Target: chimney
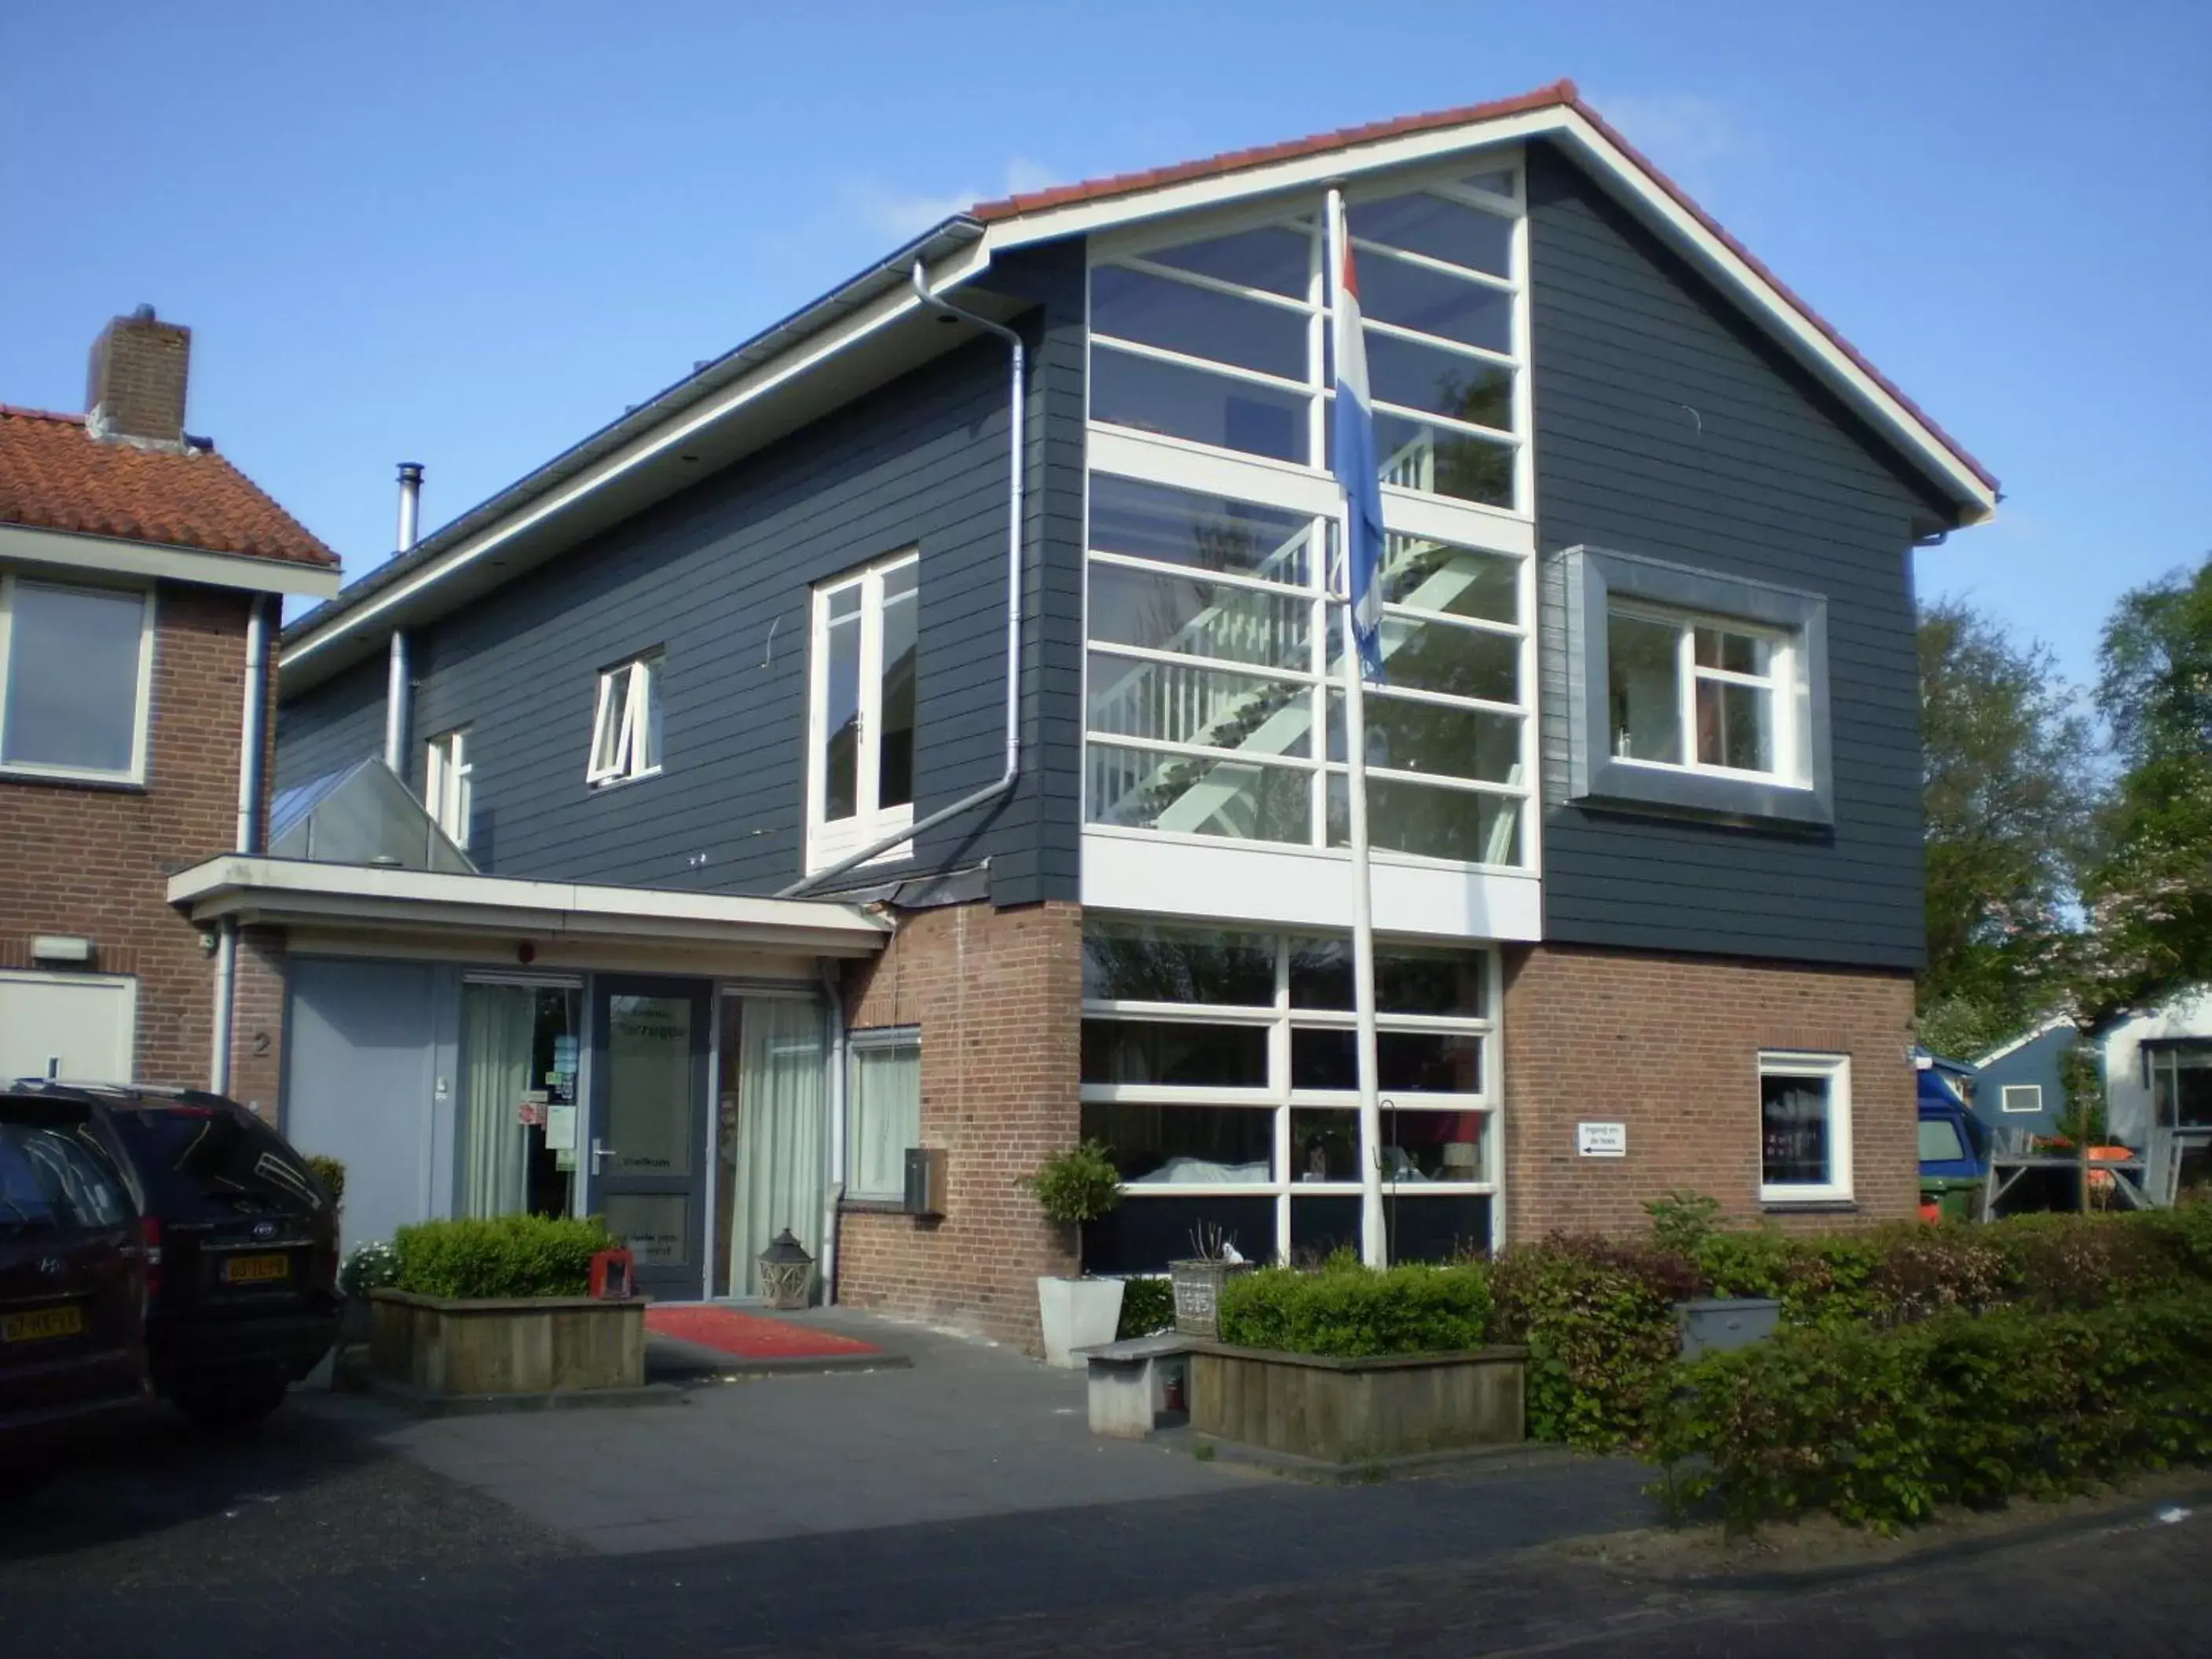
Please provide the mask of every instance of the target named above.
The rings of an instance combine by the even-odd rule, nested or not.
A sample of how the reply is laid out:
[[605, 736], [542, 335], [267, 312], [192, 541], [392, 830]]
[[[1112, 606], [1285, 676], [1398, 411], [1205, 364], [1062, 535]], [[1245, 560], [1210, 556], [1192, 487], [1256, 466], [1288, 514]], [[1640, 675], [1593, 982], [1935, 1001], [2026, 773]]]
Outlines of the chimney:
[[90, 356], [87, 398], [88, 429], [97, 437], [183, 447], [191, 336], [189, 328], [158, 320], [152, 305], [141, 305], [131, 316], [113, 318], [94, 342]]
[[404, 555], [415, 546], [418, 538], [419, 501], [423, 473], [422, 464], [416, 462], [403, 462], [398, 465], [398, 505], [396, 544], [396, 551]]

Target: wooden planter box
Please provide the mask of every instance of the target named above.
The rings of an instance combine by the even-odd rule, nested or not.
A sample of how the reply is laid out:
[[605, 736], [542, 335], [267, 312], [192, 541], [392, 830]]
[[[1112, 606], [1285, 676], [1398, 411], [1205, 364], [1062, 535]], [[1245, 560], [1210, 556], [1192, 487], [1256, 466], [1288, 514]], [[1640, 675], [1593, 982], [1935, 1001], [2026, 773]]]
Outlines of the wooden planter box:
[[1200, 1344], [1191, 1354], [1190, 1425], [1199, 1432], [1328, 1464], [1352, 1464], [1519, 1443], [1524, 1439], [1525, 1348], [1507, 1346], [1449, 1353], [1346, 1359]]
[[610, 1301], [578, 1297], [467, 1300], [432, 1297], [388, 1289], [371, 1291], [374, 1316], [370, 1359], [374, 1376], [431, 1395], [487, 1395], [641, 1389], [644, 1384], [646, 1297]]

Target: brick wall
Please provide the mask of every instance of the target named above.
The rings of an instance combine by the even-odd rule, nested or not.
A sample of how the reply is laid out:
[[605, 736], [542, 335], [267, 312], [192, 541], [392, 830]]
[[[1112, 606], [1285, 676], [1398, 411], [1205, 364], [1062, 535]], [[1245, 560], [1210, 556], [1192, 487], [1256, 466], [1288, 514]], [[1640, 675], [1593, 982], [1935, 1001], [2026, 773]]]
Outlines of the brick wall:
[[1035, 1350], [1038, 1341], [1037, 1275], [1076, 1271], [1073, 1240], [1046, 1222], [1017, 1179], [1078, 1139], [1082, 911], [1076, 904], [1052, 903], [1000, 910], [979, 903], [904, 914], [891, 945], [876, 959], [847, 968], [847, 1019], [853, 1028], [918, 1024], [921, 1034], [921, 1144], [948, 1150], [948, 1212], [939, 1220], [849, 1211], [842, 1217], [836, 1273], [842, 1301], [945, 1322]]
[[[1763, 1048], [1850, 1055], [1855, 1206], [1848, 1212], [1771, 1211], [1783, 1226], [1820, 1227], [1913, 1216], [1917, 1204], [1917, 1099], [1908, 1048], [1913, 1039], [1913, 982], [1905, 974], [1541, 945], [1507, 949], [1504, 1044], [1507, 1242], [1522, 1242], [1553, 1231], [1638, 1233], [1650, 1225], [1642, 1203], [1674, 1188], [1708, 1192], [1736, 1217], [1760, 1214], [1759, 1054]], [[1626, 1122], [1628, 1156], [1617, 1159], [1578, 1157], [1575, 1127], [1581, 1120]]]
[[[9, 855], [0, 865], [0, 967], [27, 967], [31, 938], [42, 933], [86, 936], [95, 946], [94, 970], [137, 977], [137, 1076], [141, 1081], [205, 1085], [209, 1079], [214, 965], [195, 927], [167, 904], [169, 874], [233, 845], [248, 595], [228, 590], [164, 586], [158, 592], [146, 786], [139, 789], [105, 788], [0, 778], [0, 841]], [[273, 1084], [264, 1097], [265, 1109], [275, 1111]]]

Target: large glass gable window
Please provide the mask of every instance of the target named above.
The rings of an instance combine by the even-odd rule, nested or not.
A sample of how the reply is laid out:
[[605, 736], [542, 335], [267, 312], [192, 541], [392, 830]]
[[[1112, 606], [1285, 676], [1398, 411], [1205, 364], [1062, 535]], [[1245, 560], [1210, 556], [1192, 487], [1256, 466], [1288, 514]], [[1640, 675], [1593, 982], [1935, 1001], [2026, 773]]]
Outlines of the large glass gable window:
[[[1089, 605], [1087, 817], [1097, 825], [1321, 848], [1348, 845], [1348, 756], [1342, 704], [1344, 640], [1328, 590], [1329, 520], [1098, 473], [1092, 477]], [[1519, 561], [1425, 537], [1391, 535], [1385, 554], [1384, 682], [1368, 693], [1366, 741], [1372, 845], [1385, 853], [1503, 866], [1522, 866], [1530, 758]]]
[[[1299, 466], [1325, 467], [1333, 380], [1322, 216], [1315, 201], [1294, 199], [1276, 217], [1227, 231], [1169, 235], [1108, 250], [1091, 272], [1091, 418], [1098, 423]], [[1382, 480], [1392, 487], [1512, 510], [1528, 510], [1518, 451], [1526, 441], [1519, 308], [1522, 299], [1516, 168], [1436, 175], [1414, 188], [1372, 185], [1347, 192], [1347, 221], [1359, 278]]]

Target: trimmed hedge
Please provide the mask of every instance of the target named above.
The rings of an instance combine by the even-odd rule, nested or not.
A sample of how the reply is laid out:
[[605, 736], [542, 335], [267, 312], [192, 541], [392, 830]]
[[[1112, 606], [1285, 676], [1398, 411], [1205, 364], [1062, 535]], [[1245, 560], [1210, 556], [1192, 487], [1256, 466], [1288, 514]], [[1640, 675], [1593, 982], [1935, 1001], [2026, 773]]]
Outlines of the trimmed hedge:
[[1470, 1263], [1446, 1267], [1408, 1264], [1377, 1272], [1351, 1262], [1333, 1261], [1315, 1272], [1270, 1267], [1231, 1278], [1222, 1290], [1219, 1314], [1220, 1340], [1233, 1346], [1340, 1358], [1462, 1351], [1483, 1346], [1490, 1318], [1491, 1297], [1486, 1269]]
[[2009, 1306], [1979, 1315], [1954, 1310], [1895, 1328], [1827, 1325], [1784, 1331], [1771, 1340], [1680, 1368], [1680, 1386], [1657, 1415], [1647, 1455], [1666, 1470], [1657, 1491], [1679, 1517], [1714, 1505], [1733, 1529], [1820, 1510], [1884, 1532], [1927, 1518], [1939, 1504], [1992, 1505], [2014, 1496], [2050, 1496], [2172, 1463], [2212, 1462], [2212, 1286], [2087, 1311]]
[[597, 1252], [618, 1247], [618, 1242], [597, 1218], [556, 1219], [522, 1213], [487, 1219], [435, 1220], [400, 1228], [392, 1241], [398, 1265], [397, 1289], [439, 1297], [481, 1299], [583, 1296], [588, 1290], [590, 1259]]
[[2120, 1216], [2034, 1215], [1973, 1226], [1906, 1223], [1853, 1233], [1800, 1237], [1764, 1230], [1735, 1233], [1672, 1229], [1674, 1245], [1559, 1236], [1505, 1252], [1492, 1267], [1492, 1339], [1529, 1346], [1528, 1419], [1531, 1436], [1604, 1451], [1641, 1443], [1673, 1385], [1678, 1346], [1674, 1304], [1696, 1296], [1772, 1297], [1781, 1300], [1785, 1330], [1887, 1329], [1954, 1313], [1977, 1314], [2011, 1307], [2052, 1314], [2134, 1304], [2212, 1284], [2212, 1205]]
[[1158, 1334], [1171, 1328], [1176, 1322], [1173, 1288], [1169, 1279], [1157, 1278], [1133, 1278], [1125, 1279], [1116, 1340], [1128, 1340]]

